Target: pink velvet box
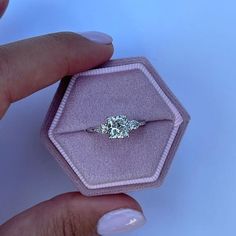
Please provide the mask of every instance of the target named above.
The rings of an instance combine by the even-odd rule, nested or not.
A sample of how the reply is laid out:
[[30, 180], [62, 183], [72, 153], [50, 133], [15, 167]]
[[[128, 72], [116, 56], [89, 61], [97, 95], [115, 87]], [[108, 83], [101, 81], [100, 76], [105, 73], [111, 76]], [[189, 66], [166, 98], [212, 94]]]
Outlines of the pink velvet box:
[[[81, 193], [85, 195], [99, 195], [117, 193], [157, 186], [161, 184], [166, 174], [190, 118], [188, 114], [159, 76], [147, 59], [138, 57], [110, 61], [100, 67], [75, 75], [70, 80], [69, 78], [62, 80], [53, 100], [43, 125], [41, 134], [45, 145], [61, 166], [73, 181]], [[107, 135], [85, 132], [87, 128], [98, 126], [104, 122], [106, 118], [113, 115], [126, 115], [129, 119], [146, 120], [147, 124], [131, 132], [129, 138], [119, 139], [109, 139]]]

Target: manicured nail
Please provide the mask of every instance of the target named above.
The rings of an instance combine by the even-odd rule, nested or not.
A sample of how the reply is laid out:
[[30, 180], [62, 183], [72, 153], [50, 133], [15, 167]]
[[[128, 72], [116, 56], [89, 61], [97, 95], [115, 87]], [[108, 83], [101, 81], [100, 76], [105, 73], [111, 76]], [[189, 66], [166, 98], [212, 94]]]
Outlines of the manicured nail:
[[146, 221], [144, 215], [140, 212], [135, 210], [129, 209], [120, 209], [109, 212], [102, 216], [98, 222], [97, 229], [97, 231], [99, 235], [112, 235], [118, 233], [122, 233], [130, 231], [140, 227], [144, 225]]
[[87, 31], [89, 32], [85, 32], [81, 33], [82, 36], [92, 41], [100, 44], [104, 44], [106, 45], [111, 44], [113, 40], [112, 37], [104, 33], [100, 32], [92, 31]]

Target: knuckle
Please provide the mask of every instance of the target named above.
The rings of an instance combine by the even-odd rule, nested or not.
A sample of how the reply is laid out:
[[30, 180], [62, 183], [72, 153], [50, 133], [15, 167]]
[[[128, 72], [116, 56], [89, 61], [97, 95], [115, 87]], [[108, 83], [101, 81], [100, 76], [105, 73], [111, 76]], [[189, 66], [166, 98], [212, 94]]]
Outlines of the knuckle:
[[46, 36], [47, 39], [53, 44], [54, 44], [58, 51], [62, 52], [64, 52], [60, 54], [62, 60], [60, 61], [63, 62], [60, 66], [61, 66], [63, 73], [64, 71], [66, 75], [68, 75], [70, 71], [70, 67], [75, 57], [75, 53], [74, 52], [76, 48], [78, 48], [81, 43], [83, 39], [83, 37], [73, 32], [60, 32], [58, 33], [50, 34]]
[[79, 204], [80, 199], [80, 195], [79, 195], [75, 193], [71, 193], [69, 194], [65, 194], [57, 197], [53, 199], [57, 207], [55, 208], [59, 208], [61, 209], [53, 224], [53, 228], [58, 232], [55, 232], [56, 235], [75, 236], [73, 235], [97, 235], [95, 227], [94, 222], [87, 218], [85, 214], [83, 204]]
[[81, 221], [80, 216], [74, 213], [75, 212], [71, 209], [67, 209], [67, 213], [65, 215], [62, 220], [62, 230], [64, 235], [70, 235], [74, 236], [75, 235], [80, 235], [81, 231], [80, 223]]

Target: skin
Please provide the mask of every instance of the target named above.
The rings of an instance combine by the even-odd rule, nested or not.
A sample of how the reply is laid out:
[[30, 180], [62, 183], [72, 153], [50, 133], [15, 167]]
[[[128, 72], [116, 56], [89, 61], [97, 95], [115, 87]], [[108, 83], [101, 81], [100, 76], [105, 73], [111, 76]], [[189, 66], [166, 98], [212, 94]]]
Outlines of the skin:
[[[61, 32], [20, 41], [0, 46], [0, 119], [2, 119], [10, 104], [52, 84], [67, 75], [71, 75], [92, 68], [109, 60], [113, 53], [113, 45], [102, 45], [94, 43], [77, 34], [69, 32]], [[45, 236], [76, 235], [97, 235], [96, 230], [96, 226], [98, 221], [101, 216], [110, 211], [122, 208], [129, 208], [142, 211], [140, 206], [134, 199], [127, 195], [123, 194], [93, 197], [86, 197], [77, 192], [66, 193], [39, 204], [19, 214], [0, 226], [0, 236], [8, 235], [37, 236], [41, 235]], [[3, 15], [8, 3], [6, 0], [0, 0], [0, 16]]]

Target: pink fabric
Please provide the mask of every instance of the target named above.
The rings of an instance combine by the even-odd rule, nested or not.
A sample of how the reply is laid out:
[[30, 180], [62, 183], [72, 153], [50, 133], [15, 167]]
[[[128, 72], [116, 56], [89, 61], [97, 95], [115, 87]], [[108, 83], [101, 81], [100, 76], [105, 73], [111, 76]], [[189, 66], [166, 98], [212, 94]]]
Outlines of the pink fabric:
[[[160, 171], [160, 176], [152, 182], [132, 182], [133, 180], [142, 179], [153, 176], [161, 160], [163, 153], [171, 134], [176, 118], [171, 110], [155, 88], [141, 71], [136, 69], [132, 70], [112, 73], [105, 73], [101, 75], [85, 76], [87, 75], [79, 76], [76, 80], [63, 107], [63, 111], [55, 127], [51, 131], [54, 138], [71, 162], [65, 161], [63, 154], [51, 141], [48, 137], [47, 133], [57, 111], [60, 101], [62, 97], [65, 86], [61, 84], [61, 89], [58, 90], [57, 95], [49, 112], [42, 130], [43, 137], [49, 149], [60, 163], [67, 171], [78, 187], [80, 191], [87, 195], [93, 195], [120, 192], [159, 184], [164, 177], [177, 146], [189, 119], [188, 115], [169, 90], [160, 79], [146, 59], [138, 58], [111, 61], [103, 67], [136, 63], [142, 63], [145, 67], [152, 75], [166, 95], [174, 105], [183, 119], [178, 131], [173, 139], [173, 144], [167, 153], [167, 157], [162, 169]], [[123, 114], [127, 115], [129, 119], [146, 120], [151, 122], [135, 131], [132, 132], [130, 138], [119, 140], [109, 140], [107, 136], [103, 136], [99, 134], [90, 134], [84, 131], [85, 128], [96, 126], [102, 123], [106, 117], [118, 114]], [[71, 165], [75, 166], [81, 177], [72, 170]], [[124, 183], [119, 185], [114, 185], [114, 183]]]

